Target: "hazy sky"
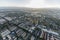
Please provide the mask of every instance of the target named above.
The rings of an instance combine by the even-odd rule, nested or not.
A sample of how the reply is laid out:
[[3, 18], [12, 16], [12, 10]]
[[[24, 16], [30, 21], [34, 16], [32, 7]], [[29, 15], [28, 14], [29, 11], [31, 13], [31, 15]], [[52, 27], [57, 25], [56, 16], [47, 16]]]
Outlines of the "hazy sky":
[[18, 7], [27, 7], [38, 8], [42, 8], [47, 7], [45, 8], [50, 7], [55, 7], [60, 8], [60, 0], [0, 0], [0, 7], [5, 7], [3, 6], [10, 7], [15, 7], [13, 6]]

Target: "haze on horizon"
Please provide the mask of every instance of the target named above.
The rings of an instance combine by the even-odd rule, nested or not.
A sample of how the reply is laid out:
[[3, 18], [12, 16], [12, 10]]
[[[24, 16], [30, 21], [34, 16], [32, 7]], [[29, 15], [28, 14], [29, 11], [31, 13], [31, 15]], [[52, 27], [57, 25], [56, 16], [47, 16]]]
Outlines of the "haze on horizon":
[[37, 8], [53, 8], [51, 7], [55, 8], [53, 7], [60, 8], [60, 0], [0, 0], [0, 7], [24, 7]]

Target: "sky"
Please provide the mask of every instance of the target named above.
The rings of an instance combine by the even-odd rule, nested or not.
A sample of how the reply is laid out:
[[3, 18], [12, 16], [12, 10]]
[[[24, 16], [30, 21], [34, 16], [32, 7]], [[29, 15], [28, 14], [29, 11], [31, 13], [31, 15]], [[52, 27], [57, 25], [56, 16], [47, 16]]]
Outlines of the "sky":
[[55, 8], [60, 8], [60, 0], [0, 0], [0, 7], [24, 7], [37, 8], [45, 8], [54, 7], [52, 8], [57, 7]]

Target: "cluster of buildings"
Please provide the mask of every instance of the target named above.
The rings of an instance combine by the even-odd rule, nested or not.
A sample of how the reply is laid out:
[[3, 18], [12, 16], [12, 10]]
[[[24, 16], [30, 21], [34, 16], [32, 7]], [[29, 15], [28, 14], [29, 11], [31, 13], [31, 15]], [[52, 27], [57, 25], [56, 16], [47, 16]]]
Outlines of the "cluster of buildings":
[[[60, 38], [59, 38], [59, 33], [55, 32], [52, 30], [51, 29], [47, 29], [47, 27], [46, 27], [46, 23], [43, 22], [41, 21], [44, 21], [45, 18], [44, 18], [45, 16], [41, 18], [41, 17], [33, 17], [33, 16], [20, 16], [20, 17], [1, 17], [1, 19], [0, 19], [0, 26], [2, 26], [0, 30], [0, 36], [2, 37], [0, 38], [1, 40], [60, 40]], [[48, 21], [47, 21], [48, 22]], [[43, 24], [44, 23], [44, 24]], [[45, 24], [45, 25], [44, 24]], [[48, 24], [47, 25], [48, 25]]]

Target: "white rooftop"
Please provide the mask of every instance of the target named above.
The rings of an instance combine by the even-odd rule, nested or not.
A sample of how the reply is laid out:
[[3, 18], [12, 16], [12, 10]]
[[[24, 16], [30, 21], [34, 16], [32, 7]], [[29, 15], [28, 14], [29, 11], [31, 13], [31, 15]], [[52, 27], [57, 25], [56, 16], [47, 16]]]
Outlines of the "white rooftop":
[[2, 37], [3, 37], [9, 34], [11, 32], [9, 30], [5, 30], [5, 31], [1, 33]]
[[44, 29], [41, 30], [48, 32], [49, 33], [51, 33], [55, 35], [60, 35], [58, 33], [50, 30]]

